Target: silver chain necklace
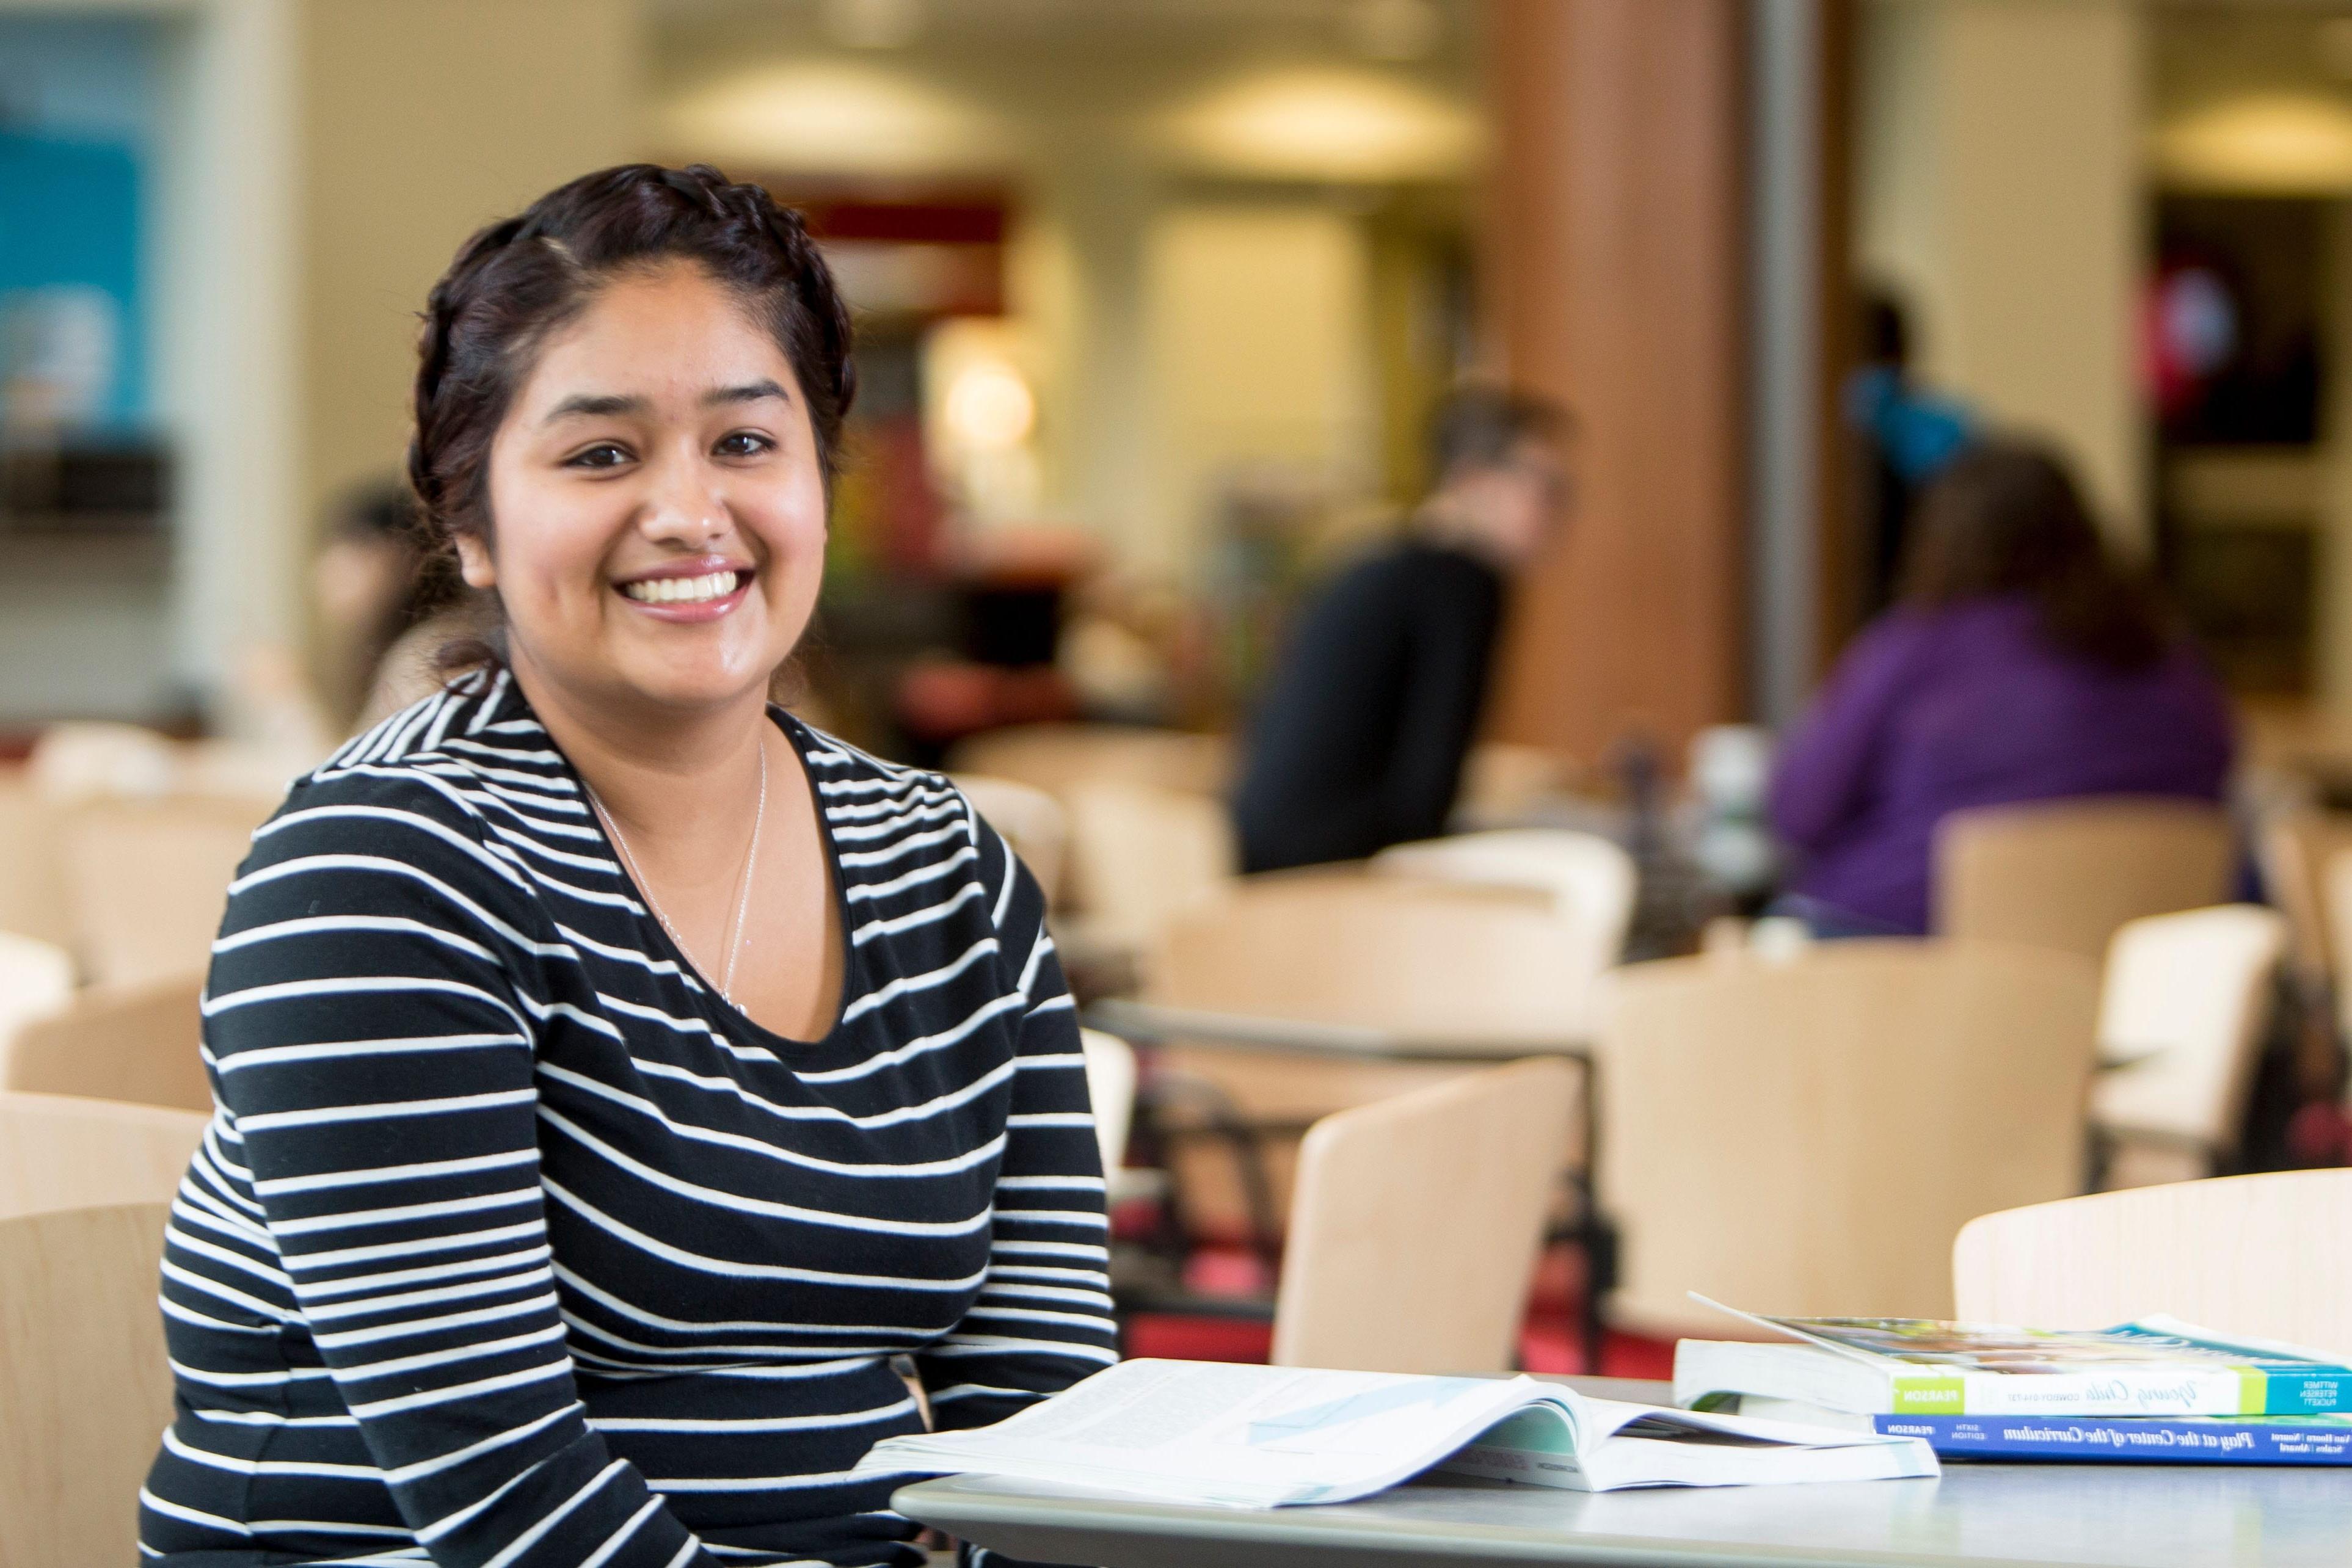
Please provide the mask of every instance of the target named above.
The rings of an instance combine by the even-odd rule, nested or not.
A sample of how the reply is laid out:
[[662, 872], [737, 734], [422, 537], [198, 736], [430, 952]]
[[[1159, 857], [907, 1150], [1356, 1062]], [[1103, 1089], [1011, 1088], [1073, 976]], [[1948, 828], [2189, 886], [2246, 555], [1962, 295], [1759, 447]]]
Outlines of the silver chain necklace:
[[[727, 939], [727, 958], [719, 987], [721, 998], [733, 1006], [732, 985], [741, 945], [743, 927], [754, 879], [768, 785], [768, 767], [763, 736], [760, 747], [759, 791], [753, 828], [740, 879], [740, 893]], [[618, 822], [583, 777], [581, 786], [612, 839], [631, 877], [657, 920], [680, 951], [692, 962], [692, 955], [681, 933], [659, 904], [647, 878], [643, 874]]]

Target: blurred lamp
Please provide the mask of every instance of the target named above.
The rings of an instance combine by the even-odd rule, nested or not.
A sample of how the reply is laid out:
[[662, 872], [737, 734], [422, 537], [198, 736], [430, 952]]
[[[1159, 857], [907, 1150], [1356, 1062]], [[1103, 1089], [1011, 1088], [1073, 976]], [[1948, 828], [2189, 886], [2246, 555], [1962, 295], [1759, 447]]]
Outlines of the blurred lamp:
[[944, 402], [944, 417], [950, 433], [960, 444], [978, 451], [997, 451], [1016, 447], [1025, 441], [1035, 424], [1035, 401], [1027, 384], [1009, 364], [982, 361], [967, 365], [951, 382]]
[[2308, 195], [2352, 193], [2352, 107], [2332, 93], [2261, 92], [2239, 96], [2178, 117], [2160, 127], [2156, 135], [2156, 164], [2166, 183], [2180, 189]]

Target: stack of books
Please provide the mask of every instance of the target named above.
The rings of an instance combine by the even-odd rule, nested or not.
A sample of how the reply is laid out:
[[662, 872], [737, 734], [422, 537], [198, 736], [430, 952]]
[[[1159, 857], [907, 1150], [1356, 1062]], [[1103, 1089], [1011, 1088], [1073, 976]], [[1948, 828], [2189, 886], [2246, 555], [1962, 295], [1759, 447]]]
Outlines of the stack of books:
[[1925, 1439], [1942, 1458], [2352, 1466], [2352, 1371], [2320, 1352], [2214, 1333], [2168, 1318], [2151, 1317], [2100, 1331], [2055, 1332], [1909, 1319], [1770, 1319], [1734, 1312], [1752, 1326], [1786, 1336], [1780, 1343], [1684, 1340], [1676, 1346], [1675, 1402], [1685, 1407]]

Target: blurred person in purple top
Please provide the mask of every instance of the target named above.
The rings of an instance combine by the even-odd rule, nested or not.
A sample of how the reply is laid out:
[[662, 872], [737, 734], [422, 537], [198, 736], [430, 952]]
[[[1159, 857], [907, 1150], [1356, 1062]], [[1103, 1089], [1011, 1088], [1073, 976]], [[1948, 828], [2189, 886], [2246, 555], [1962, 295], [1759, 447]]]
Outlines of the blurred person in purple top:
[[2056, 458], [2031, 443], [1986, 441], [1953, 461], [1923, 497], [1897, 604], [1857, 638], [1780, 757], [1771, 790], [1771, 820], [1799, 864], [1785, 910], [1806, 917], [1820, 935], [1923, 934], [1928, 926], [1932, 837], [1946, 814], [1969, 807], [2119, 793], [2219, 800], [2234, 749], [2231, 712], [2223, 692], [2145, 582], [2110, 559], [2074, 483]]

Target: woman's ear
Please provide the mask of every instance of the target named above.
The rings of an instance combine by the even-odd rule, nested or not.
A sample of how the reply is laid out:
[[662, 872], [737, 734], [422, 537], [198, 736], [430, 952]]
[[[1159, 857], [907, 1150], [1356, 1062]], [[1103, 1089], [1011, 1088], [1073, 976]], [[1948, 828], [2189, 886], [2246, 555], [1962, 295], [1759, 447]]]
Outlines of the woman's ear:
[[480, 535], [459, 534], [455, 540], [463, 579], [468, 587], [478, 590], [488, 590], [496, 587], [496, 574], [490, 552]]

